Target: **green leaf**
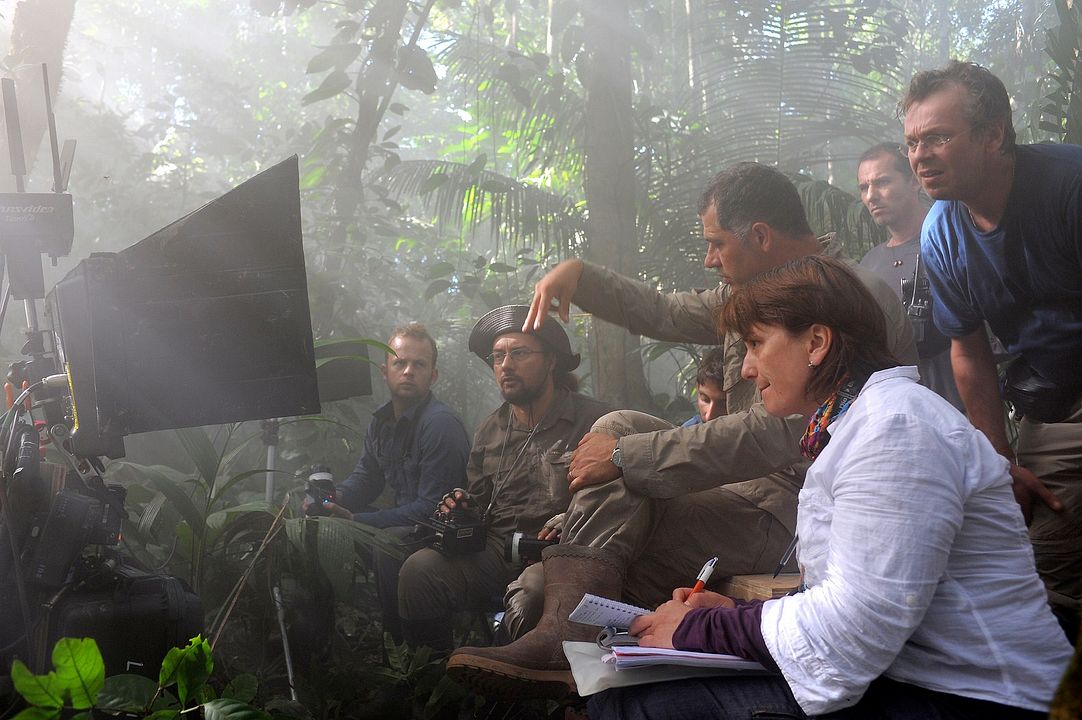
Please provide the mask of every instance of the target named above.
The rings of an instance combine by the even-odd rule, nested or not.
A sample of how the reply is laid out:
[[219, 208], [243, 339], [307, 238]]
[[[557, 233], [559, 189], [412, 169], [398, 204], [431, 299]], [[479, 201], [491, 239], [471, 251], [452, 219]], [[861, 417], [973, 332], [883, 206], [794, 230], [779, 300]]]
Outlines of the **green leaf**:
[[240, 701], [230, 698], [213, 700], [203, 705], [204, 715], [205, 720], [268, 720], [271, 716]]
[[97, 644], [92, 638], [62, 638], [55, 645], [52, 654], [52, 660], [56, 670], [56, 676], [63, 683], [66, 693], [70, 695], [72, 707], [78, 710], [91, 708], [104, 684], [105, 668], [103, 659]]
[[192, 501], [187, 490], [182, 486], [183, 478], [172, 469], [162, 466], [136, 466], [132, 463], [134, 472], [140, 474], [165, 496], [173, 507], [184, 519], [191, 528], [197, 529], [201, 532], [205, 522], [203, 514]]
[[51, 672], [46, 675], [34, 675], [21, 660], [15, 659], [11, 669], [11, 678], [16, 690], [29, 704], [45, 708], [59, 708], [63, 705], [64, 693], [64, 686], [55, 673]]
[[96, 707], [102, 710], [119, 710], [133, 712], [141, 710], [149, 705], [157, 690], [157, 684], [152, 680], [144, 676], [132, 674], [122, 674], [106, 678], [103, 688], [98, 695]]
[[217, 477], [219, 465], [219, 454], [210, 439], [202, 428], [183, 428], [174, 431], [199, 473], [206, 489], [211, 495]]
[[56, 720], [60, 718], [62, 712], [60, 708], [36, 707], [29, 707], [16, 714], [13, 720]]
[[410, 109], [403, 104], [398, 102], [392, 102], [388, 107], [388, 111], [394, 114], [401, 116]]
[[311, 189], [318, 186], [327, 169], [326, 166], [319, 166], [305, 174], [300, 180], [300, 189]]
[[249, 703], [255, 698], [258, 691], [259, 682], [255, 675], [245, 673], [234, 677], [227, 685], [223, 691], [223, 699], [230, 698], [242, 702]]
[[507, 182], [499, 180], [487, 180], [480, 184], [480, 187], [483, 191], [491, 193], [503, 193], [509, 191], [511, 188], [511, 184]]
[[465, 172], [470, 175], [478, 175], [487, 163], [487, 154], [481, 153], [470, 163]]
[[513, 272], [517, 269], [515, 267], [501, 262], [493, 262], [487, 267], [490, 271], [498, 273], [506, 273]]
[[326, 76], [320, 86], [306, 95], [302, 99], [302, 105], [307, 105], [336, 96], [348, 88], [349, 88], [352, 82], [349, 76], [343, 70], [334, 70]]
[[400, 84], [407, 89], [419, 90], [427, 94], [434, 92], [438, 78], [431, 61], [427, 54], [422, 48], [415, 46], [404, 46], [399, 49], [396, 70], [396, 76]]
[[449, 177], [446, 173], [433, 173], [421, 184], [417, 192], [422, 195], [430, 193], [448, 181]]
[[455, 265], [446, 261], [440, 261], [429, 267], [426, 272], [426, 279], [433, 280], [453, 274], [456, 269]]
[[209, 643], [197, 634], [185, 648], [171, 648], [163, 661], [159, 677], [159, 685], [164, 688], [176, 683], [177, 693], [182, 705], [186, 706], [188, 699], [195, 697], [213, 671], [213, 663]]
[[398, 125], [389, 129], [384, 133], [383, 137], [383, 141], [386, 142], [396, 134], [402, 129], [402, 125]]
[[437, 295], [444, 292], [450, 288], [451, 284], [448, 280], [438, 279], [429, 284], [426, 289], [424, 294], [424, 298], [427, 302]]
[[[266, 514], [272, 516], [278, 511], [264, 501], [251, 501], [217, 511], [207, 517], [207, 528], [215, 530], [219, 530], [231, 523], [240, 515], [246, 515], [251, 513]], [[266, 471], [257, 470], [237, 477], [241, 478], [246, 474], [263, 473]]]
[[143, 719], [146, 720], [174, 720], [180, 716], [180, 711], [173, 709], [163, 709], [154, 712]]
[[334, 68], [342, 70], [356, 60], [363, 48], [360, 44], [354, 43], [330, 45], [312, 58], [307, 67], [306, 74], [312, 74], [322, 72]]

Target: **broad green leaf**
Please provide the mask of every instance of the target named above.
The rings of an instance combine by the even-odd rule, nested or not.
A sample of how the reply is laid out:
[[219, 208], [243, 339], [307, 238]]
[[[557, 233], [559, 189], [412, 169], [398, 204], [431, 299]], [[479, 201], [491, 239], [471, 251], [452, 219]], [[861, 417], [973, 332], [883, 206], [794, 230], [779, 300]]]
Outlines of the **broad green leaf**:
[[104, 662], [96, 641], [91, 638], [61, 638], [53, 648], [52, 658], [57, 678], [61, 681], [74, 709], [81, 710], [91, 708], [104, 684], [105, 676]]
[[342, 70], [356, 60], [363, 48], [359, 43], [348, 43], [328, 46], [313, 58], [309, 63], [306, 70], [307, 74], [319, 73], [333, 68]]
[[180, 711], [173, 709], [160, 709], [145, 717], [144, 720], [174, 720], [180, 717]]
[[13, 720], [58, 720], [61, 716], [61, 708], [37, 707], [28, 707], [14, 716]]
[[255, 675], [245, 673], [234, 677], [228, 684], [223, 691], [222, 699], [229, 698], [242, 702], [249, 703], [255, 698], [258, 691], [259, 682]]
[[11, 678], [16, 690], [28, 704], [44, 708], [59, 708], [63, 705], [64, 695], [64, 685], [54, 672], [43, 675], [34, 675], [21, 660], [15, 659], [11, 669]]
[[202, 428], [183, 428], [174, 431], [199, 473], [202, 479], [204, 487], [212, 494], [219, 467], [219, 454], [210, 439]]
[[424, 299], [427, 301], [449, 289], [451, 285], [449, 281], [442, 279], [431, 282], [426, 289], [424, 295]]
[[444, 173], [434, 173], [422, 183], [418, 189], [418, 193], [422, 195], [430, 193], [448, 181], [448, 175]]
[[159, 686], [167, 687], [175, 683], [177, 687], [177, 694], [182, 706], [186, 706], [189, 698], [195, 697], [213, 671], [213, 663], [209, 643], [200, 636], [197, 636], [190, 641], [189, 645], [183, 648], [174, 648], [169, 651], [163, 661], [159, 677]]
[[515, 267], [501, 262], [493, 262], [487, 267], [490, 271], [498, 273], [506, 273], [513, 272], [517, 269]]
[[157, 684], [152, 680], [144, 676], [132, 674], [123, 674], [106, 678], [103, 688], [98, 695], [96, 707], [103, 710], [122, 710], [130, 712], [135, 712], [147, 707], [153, 698], [157, 690]]
[[388, 107], [389, 112], [401, 116], [410, 109], [403, 104], [398, 102], [392, 102]]
[[422, 48], [415, 46], [404, 46], [399, 49], [396, 70], [396, 77], [401, 85], [408, 89], [419, 90], [427, 94], [434, 92], [438, 78], [431, 61], [427, 54]]
[[348, 88], [349, 88], [352, 82], [349, 76], [343, 70], [334, 70], [326, 76], [320, 86], [306, 95], [302, 99], [302, 105], [307, 105], [336, 96]]
[[388, 141], [402, 129], [402, 125], [398, 125], [389, 129], [384, 133], [383, 138], [384, 142]]
[[512, 189], [510, 184], [501, 180], [486, 180], [480, 184], [481, 190], [491, 193], [502, 193], [507, 192]]
[[[207, 528], [215, 530], [220, 530], [234, 521], [238, 516], [253, 513], [266, 514], [272, 516], [278, 511], [264, 501], [253, 501], [223, 509], [213, 513], [207, 517]], [[254, 471], [245, 474], [261, 473], [266, 471]]]
[[456, 268], [454, 264], [444, 261], [440, 261], [429, 267], [426, 272], [426, 278], [432, 280], [448, 276], [455, 272]]
[[473, 175], [480, 173], [487, 163], [487, 154], [481, 153], [474, 159], [466, 169], [466, 173]]
[[221, 698], [209, 702], [203, 705], [204, 716], [205, 720], [265, 720], [270, 718], [271, 716], [238, 700], [230, 698]]
[[165, 496], [173, 507], [184, 519], [191, 528], [197, 529], [201, 532], [205, 521], [202, 513], [192, 501], [187, 490], [182, 486], [183, 476], [170, 468], [162, 466], [140, 466], [135, 472], [140, 474]]

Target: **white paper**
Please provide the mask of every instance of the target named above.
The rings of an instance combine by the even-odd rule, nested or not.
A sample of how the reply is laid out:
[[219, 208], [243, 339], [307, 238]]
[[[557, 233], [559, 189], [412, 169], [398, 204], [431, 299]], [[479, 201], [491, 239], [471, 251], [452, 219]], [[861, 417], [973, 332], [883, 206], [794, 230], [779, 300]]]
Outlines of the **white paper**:
[[621, 629], [627, 629], [634, 618], [652, 612], [646, 609], [590, 594], [586, 594], [569, 616], [569, 620], [578, 623], [603, 627], [609, 626]]
[[612, 648], [610, 653], [603, 658], [604, 662], [614, 664], [618, 670], [659, 665], [679, 665], [689, 667], [707, 667], [734, 670], [753, 670], [764, 671], [765, 669], [760, 663], [732, 655], [686, 651], [671, 649], [634, 646], [621, 646]]

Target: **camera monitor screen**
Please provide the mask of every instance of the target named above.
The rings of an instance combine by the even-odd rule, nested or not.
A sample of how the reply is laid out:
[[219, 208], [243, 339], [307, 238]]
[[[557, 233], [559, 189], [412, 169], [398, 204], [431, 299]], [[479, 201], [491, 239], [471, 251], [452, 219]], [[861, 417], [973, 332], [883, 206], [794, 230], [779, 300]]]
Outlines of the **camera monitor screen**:
[[69, 375], [76, 421], [72, 447], [77, 454], [122, 456], [122, 436], [132, 433], [320, 412], [300, 223], [298, 164], [295, 156], [263, 172], [224, 195], [119, 253], [93, 255], [71, 271], [50, 293], [46, 307], [56, 336], [58, 358]]

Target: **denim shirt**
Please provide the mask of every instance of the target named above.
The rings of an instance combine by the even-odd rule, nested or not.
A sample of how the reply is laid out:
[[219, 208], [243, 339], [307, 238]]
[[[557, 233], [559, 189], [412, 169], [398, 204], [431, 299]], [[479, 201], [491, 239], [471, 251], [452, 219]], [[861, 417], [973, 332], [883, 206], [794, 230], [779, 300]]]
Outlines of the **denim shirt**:
[[[374, 414], [365, 439], [364, 450], [354, 470], [339, 487], [340, 504], [355, 511], [353, 520], [381, 528], [412, 525], [433, 513], [441, 497], [450, 490], [464, 485], [471, 442], [462, 421], [453, 410], [430, 393], [425, 399], [411, 407], [396, 421], [391, 403], [384, 404]], [[383, 491], [388, 484], [394, 490], [394, 507], [382, 510], [365, 510]]]

